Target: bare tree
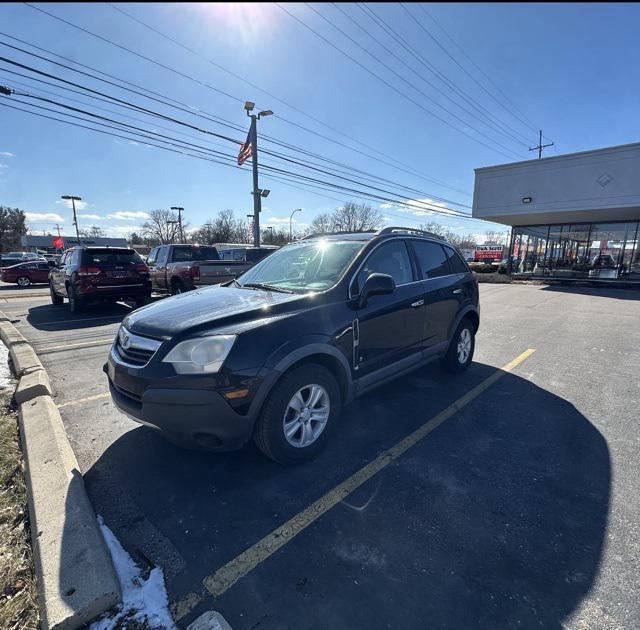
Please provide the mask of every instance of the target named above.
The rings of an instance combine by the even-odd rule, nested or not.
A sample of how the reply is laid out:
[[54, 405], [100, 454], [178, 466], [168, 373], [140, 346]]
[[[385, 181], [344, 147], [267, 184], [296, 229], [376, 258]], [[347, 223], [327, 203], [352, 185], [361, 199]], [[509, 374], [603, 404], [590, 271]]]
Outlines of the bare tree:
[[471, 235], [461, 235], [441, 224], [435, 221], [431, 221], [431, 222], [421, 225], [420, 229], [433, 233], [454, 245], [461, 248], [473, 248], [477, 245], [475, 238]]
[[352, 232], [361, 232], [374, 230], [380, 227], [382, 223], [382, 215], [379, 210], [373, 208], [369, 204], [350, 202], [346, 202], [342, 207], [335, 210], [332, 215], [335, 231]]
[[105, 230], [97, 226], [92, 226], [89, 228], [80, 229], [79, 232], [80, 236], [86, 238], [101, 238], [106, 236]]
[[504, 245], [506, 241], [506, 235], [500, 232], [489, 230], [485, 232], [485, 243], [489, 245]]
[[311, 233], [327, 233], [333, 231], [333, 223], [332, 219], [331, 214], [327, 213], [321, 213], [314, 218], [311, 224]]
[[178, 230], [177, 224], [178, 216], [176, 212], [172, 210], [159, 209], [153, 210], [149, 213], [149, 219], [143, 224], [142, 229], [143, 235], [147, 240], [161, 244], [169, 244], [173, 241]]

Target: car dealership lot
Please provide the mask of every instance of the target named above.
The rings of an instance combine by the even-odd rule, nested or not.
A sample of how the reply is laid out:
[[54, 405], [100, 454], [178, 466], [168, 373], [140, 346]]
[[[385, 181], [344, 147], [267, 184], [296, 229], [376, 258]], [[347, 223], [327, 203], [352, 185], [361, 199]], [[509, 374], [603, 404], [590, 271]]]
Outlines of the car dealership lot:
[[[344, 410], [342, 424], [325, 453], [312, 464], [286, 469], [267, 460], [250, 444], [238, 452], [218, 455], [180, 450], [117, 412], [110, 401], [102, 366], [126, 306], [89, 307], [81, 315], [70, 315], [67, 306], [53, 307], [45, 296], [3, 299], [1, 307], [33, 345], [49, 373], [60, 410], [95, 507], [137, 560], [162, 565], [180, 626], [211, 607], [222, 612], [234, 628], [538, 627], [639, 628], [640, 546], [637, 462], [640, 458], [638, 370], [640, 355], [640, 293], [617, 290], [519, 285], [481, 285], [481, 318], [474, 365], [462, 376], [445, 375], [435, 364], [368, 394]], [[344, 496], [339, 485], [364, 471], [380, 455], [445, 410], [452, 411], [442, 423]], [[530, 348], [536, 351], [483, 391], [473, 390]]]

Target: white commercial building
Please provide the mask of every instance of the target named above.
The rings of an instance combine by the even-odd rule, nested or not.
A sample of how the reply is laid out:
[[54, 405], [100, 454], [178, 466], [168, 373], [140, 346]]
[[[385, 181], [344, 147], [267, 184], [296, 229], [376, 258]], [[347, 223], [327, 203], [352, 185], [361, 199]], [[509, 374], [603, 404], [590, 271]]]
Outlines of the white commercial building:
[[638, 247], [640, 212], [640, 143], [614, 147], [476, 169], [472, 216], [512, 226], [511, 252], [511, 270], [514, 275], [598, 280], [605, 279], [640, 281], [640, 252]]

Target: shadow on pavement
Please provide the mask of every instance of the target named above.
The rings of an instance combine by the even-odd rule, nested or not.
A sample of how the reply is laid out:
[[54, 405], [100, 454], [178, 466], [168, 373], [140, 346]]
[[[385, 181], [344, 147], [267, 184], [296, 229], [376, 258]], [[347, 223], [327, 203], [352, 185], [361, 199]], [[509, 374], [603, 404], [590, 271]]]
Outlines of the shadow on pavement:
[[[260, 624], [260, 628], [497, 628], [534, 627], [557, 628], [589, 591], [598, 570], [607, 520], [611, 472], [607, 444], [595, 427], [569, 402], [517, 376], [507, 373], [502, 379], [214, 601], [208, 598], [184, 620], [184, 625], [209, 607], [220, 610], [236, 630]], [[491, 366], [475, 363], [466, 374], [452, 378], [433, 365], [367, 395], [344, 410], [342, 422], [327, 450], [314, 462], [294, 468], [283, 468], [262, 457], [251, 444], [236, 453], [212, 454], [179, 450], [151, 430], [136, 427], [112, 444], [84, 477], [94, 506], [130, 551], [164, 567], [172, 601], [201, 588], [202, 580], [443, 409], [495, 371]]]
[[57, 307], [50, 305], [38, 306], [29, 309], [26, 319], [29, 324], [38, 330], [50, 331], [50, 332], [89, 328], [99, 325], [105, 325], [119, 322], [133, 309], [123, 303], [91, 304], [86, 306], [80, 314], [71, 314], [67, 302]]
[[547, 291], [602, 297], [613, 298], [625, 300], [640, 300], [640, 286], [635, 288], [622, 286], [618, 287], [579, 286], [567, 284], [551, 284], [543, 287], [542, 290]]

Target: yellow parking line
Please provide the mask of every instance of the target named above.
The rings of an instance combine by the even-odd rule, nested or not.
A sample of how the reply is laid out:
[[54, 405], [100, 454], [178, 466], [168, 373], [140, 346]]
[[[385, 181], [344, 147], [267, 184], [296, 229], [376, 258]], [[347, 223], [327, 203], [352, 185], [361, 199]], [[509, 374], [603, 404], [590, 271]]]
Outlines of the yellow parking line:
[[40, 348], [36, 348], [36, 353], [41, 354], [58, 350], [64, 350], [78, 348], [89, 347], [107, 344], [111, 344], [113, 342], [113, 338], [109, 338], [107, 339], [97, 340], [89, 342], [83, 342], [75, 344], [69, 344], [54, 346], [48, 346]]
[[[443, 410], [394, 446], [387, 450], [316, 501], [203, 580], [203, 588], [215, 598], [224, 593], [237, 582], [333, 507], [416, 444], [446, 420], [458, 412], [506, 374], [510, 372], [534, 353], [536, 349], [528, 349]], [[175, 619], [179, 620], [185, 616], [201, 601], [205, 594], [191, 593], [172, 606]]]
[[80, 399], [75, 400], [60, 404], [56, 405], [58, 409], [60, 409], [69, 406], [81, 404], [87, 402], [89, 402], [106, 398], [110, 396], [109, 391], [104, 393], [95, 395]]

